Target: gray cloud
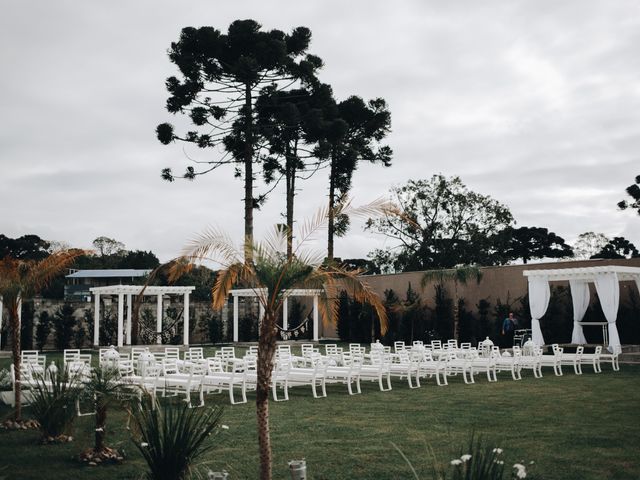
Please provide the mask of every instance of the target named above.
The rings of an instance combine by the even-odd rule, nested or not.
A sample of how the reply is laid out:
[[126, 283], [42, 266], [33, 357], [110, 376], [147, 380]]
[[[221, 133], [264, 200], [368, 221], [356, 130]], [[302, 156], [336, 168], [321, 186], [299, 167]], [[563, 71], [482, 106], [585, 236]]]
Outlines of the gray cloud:
[[[165, 165], [181, 171], [188, 162], [180, 145], [162, 146], [155, 140], [154, 127], [164, 121], [181, 122], [165, 112], [164, 78], [175, 73], [165, 54], [183, 26], [209, 24], [224, 30], [235, 18], [255, 18], [267, 28], [289, 29], [304, 24], [313, 30], [312, 51], [326, 60], [322, 78], [333, 85], [337, 96], [384, 97], [392, 110], [393, 133], [387, 138], [395, 153], [393, 168], [362, 165], [353, 179], [356, 204], [387, 195], [388, 189], [411, 178], [426, 178], [435, 173], [458, 175], [474, 190], [491, 195], [510, 206], [519, 224], [546, 226], [570, 241], [586, 230], [625, 236], [640, 245], [640, 220], [630, 212], [617, 212], [615, 205], [638, 172], [640, 144], [640, 56], [640, 8], [637, 2], [596, 0], [545, 3], [529, 1], [445, 2], [430, 1], [382, 2], [212, 2], [196, 1], [179, 6], [165, 1], [110, 3], [34, 0], [5, 5], [0, 20], [0, 60], [5, 67], [0, 78], [0, 232], [13, 236], [32, 233], [86, 247], [97, 235], [113, 235], [131, 248], [152, 249], [164, 259], [177, 255], [187, 239], [210, 224], [223, 225], [238, 240], [242, 234], [242, 186], [228, 168], [191, 182], [162, 183], [158, 174]], [[349, 237], [336, 241], [337, 254], [344, 257], [364, 256], [369, 250], [386, 244], [384, 239], [362, 231], [357, 220]], [[307, 217], [326, 201], [326, 172], [319, 172], [299, 192], [298, 219]], [[280, 219], [284, 204], [283, 191], [276, 191], [255, 218], [258, 235]], [[188, 149], [186, 153], [200, 160], [215, 157], [217, 152]]]

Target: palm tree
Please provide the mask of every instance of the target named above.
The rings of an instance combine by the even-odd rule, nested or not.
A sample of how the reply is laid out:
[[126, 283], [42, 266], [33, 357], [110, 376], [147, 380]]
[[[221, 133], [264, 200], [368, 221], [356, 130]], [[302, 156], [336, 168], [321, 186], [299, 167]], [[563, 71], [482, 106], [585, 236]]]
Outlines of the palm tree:
[[85, 394], [91, 397], [95, 413], [95, 434], [93, 451], [84, 452], [83, 455], [92, 458], [99, 456], [109, 457], [113, 456], [113, 452], [105, 446], [106, 426], [108, 409], [115, 404], [121, 401], [126, 388], [119, 381], [119, 374], [118, 369], [106, 366], [93, 368], [88, 382], [85, 385]]
[[454, 301], [453, 305], [454, 329], [454, 339], [459, 340], [459, 325], [460, 321], [459, 314], [458, 284], [466, 284], [469, 279], [475, 279], [478, 284], [482, 280], [482, 273], [480, 268], [474, 265], [461, 265], [450, 269], [433, 270], [425, 272], [420, 285], [424, 288], [430, 282], [435, 281], [440, 284], [446, 281], [452, 280], [454, 284]]
[[[338, 302], [338, 292], [343, 289], [353, 293], [354, 299], [371, 304], [380, 320], [382, 334], [386, 332], [386, 311], [380, 298], [358, 277], [359, 271], [349, 271], [337, 265], [323, 265], [323, 256], [303, 251], [303, 245], [327, 224], [328, 212], [326, 208], [317, 213], [313, 220], [305, 223], [296, 238], [299, 242], [291, 257], [287, 256], [287, 231], [276, 227], [264, 242], [252, 245], [252, 263], [243, 261], [242, 256], [225, 234], [218, 230], [211, 229], [203, 233], [187, 247], [182, 258], [176, 262], [172, 278], [176, 278], [184, 272], [186, 267], [205, 260], [212, 260], [221, 264], [212, 293], [212, 307], [220, 310], [226, 302], [230, 291], [234, 286], [240, 284], [247, 288], [252, 288], [264, 309], [264, 317], [259, 327], [256, 404], [260, 463], [260, 479], [267, 480], [272, 478], [272, 457], [269, 424], [269, 391], [274, 363], [277, 331], [276, 324], [281, 315], [282, 304], [291, 288], [322, 289], [319, 310], [324, 323], [334, 322], [337, 316]], [[352, 209], [347, 203], [345, 207], [350, 215], [370, 215], [385, 208], [381, 202], [374, 203], [358, 209]]]
[[8, 310], [9, 316], [9, 327], [11, 331], [13, 363], [16, 376], [14, 387], [15, 393], [15, 409], [14, 416], [16, 421], [21, 421], [20, 370], [20, 319], [19, 310], [22, 300], [30, 298], [48, 285], [50, 281], [62, 272], [79, 256], [85, 253], [83, 250], [73, 249], [55, 252], [41, 260], [21, 260], [8, 256], [0, 259], [0, 295]]

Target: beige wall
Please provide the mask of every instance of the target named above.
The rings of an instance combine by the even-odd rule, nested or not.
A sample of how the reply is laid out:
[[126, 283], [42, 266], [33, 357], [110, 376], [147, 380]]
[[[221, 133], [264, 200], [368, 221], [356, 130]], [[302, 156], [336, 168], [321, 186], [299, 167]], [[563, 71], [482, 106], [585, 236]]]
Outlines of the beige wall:
[[[460, 298], [465, 298], [465, 308], [475, 314], [477, 310], [476, 306], [480, 299], [488, 299], [493, 305], [498, 298], [505, 304], [508, 296], [511, 303], [527, 293], [527, 279], [523, 275], [524, 270], [560, 268], [574, 268], [613, 265], [640, 267], [640, 258], [615, 260], [587, 260], [569, 261], [488, 267], [481, 267], [482, 279], [478, 285], [473, 279], [465, 285], [458, 285], [458, 294]], [[404, 297], [410, 282], [413, 289], [418, 292], [427, 306], [434, 307], [434, 287], [437, 282], [431, 282], [422, 289], [421, 282], [425, 272], [409, 272], [405, 273], [366, 276], [362, 278], [383, 298], [385, 290], [392, 289], [400, 298]], [[625, 301], [629, 294], [629, 289], [636, 289], [632, 282], [622, 282], [621, 287], [621, 301]], [[325, 327], [321, 334], [326, 337], [337, 337], [335, 329]], [[444, 284], [450, 297], [453, 292], [453, 282], [449, 281]]]

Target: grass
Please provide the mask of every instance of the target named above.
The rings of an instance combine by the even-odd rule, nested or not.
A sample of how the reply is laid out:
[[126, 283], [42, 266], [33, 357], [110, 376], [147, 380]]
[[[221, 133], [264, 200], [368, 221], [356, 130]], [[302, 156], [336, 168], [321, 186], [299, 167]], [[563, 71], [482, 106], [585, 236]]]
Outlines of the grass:
[[[460, 378], [452, 378], [449, 386], [438, 387], [429, 379], [421, 389], [409, 390], [405, 381], [394, 381], [392, 392], [379, 392], [375, 384], [363, 383], [363, 395], [349, 397], [344, 386], [329, 386], [327, 398], [314, 400], [309, 387], [295, 387], [290, 392], [290, 402], [270, 403], [272, 441], [274, 452], [274, 478], [288, 478], [287, 461], [306, 458], [309, 479], [411, 479], [413, 475], [392, 442], [407, 456], [422, 479], [431, 479], [432, 463], [431, 448], [440, 464], [447, 464], [468, 441], [472, 430], [494, 440], [495, 446], [504, 448], [506, 462], [535, 461], [535, 472], [543, 479], [640, 479], [640, 432], [638, 418], [640, 403], [640, 367], [623, 365], [621, 372], [614, 372], [606, 365], [598, 376], [587, 366], [582, 376], [576, 376], [566, 368], [564, 377], [554, 377], [550, 369], [544, 369], [544, 378], [535, 380], [529, 372], [523, 373], [523, 380], [515, 383], [506, 372], [499, 374], [498, 384], [488, 384], [485, 376], [478, 376], [476, 385], [464, 385]], [[114, 410], [109, 413], [107, 445], [125, 450], [128, 457], [124, 464], [96, 467], [83, 467], [71, 458], [92, 443], [94, 421], [92, 417], [79, 418], [75, 425], [75, 441], [64, 445], [39, 446], [36, 431], [0, 432], [0, 477], [63, 479], [139, 479], [145, 467], [125, 428], [126, 417], [122, 411]], [[248, 405], [229, 406], [227, 394], [207, 396], [207, 403], [225, 405], [221, 423], [229, 427], [212, 439], [218, 445], [206, 454], [203, 467], [229, 471], [232, 479], [257, 478], [258, 464], [254, 396], [250, 393]], [[0, 416], [8, 415], [11, 410], [2, 406]], [[46, 355], [49, 362], [56, 355]]]

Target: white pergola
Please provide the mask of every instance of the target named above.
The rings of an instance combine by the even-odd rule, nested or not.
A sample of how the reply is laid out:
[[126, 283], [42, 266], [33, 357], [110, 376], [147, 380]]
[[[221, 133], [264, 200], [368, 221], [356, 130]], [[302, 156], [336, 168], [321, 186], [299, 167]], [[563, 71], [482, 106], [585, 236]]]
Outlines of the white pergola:
[[556, 281], [569, 281], [572, 299], [574, 322], [571, 342], [575, 344], [586, 344], [582, 326], [590, 324], [599, 324], [592, 322], [581, 322], [590, 302], [589, 283], [594, 283], [605, 316], [608, 329], [609, 351], [618, 352], [622, 349], [616, 324], [619, 302], [619, 281], [634, 281], [640, 292], [640, 267], [612, 266], [605, 266], [542, 270], [525, 270], [522, 274], [528, 278], [529, 300], [532, 318], [532, 330], [533, 342], [540, 346], [545, 344], [540, 325], [540, 319], [545, 313], [549, 303], [550, 293], [549, 282]]
[[[319, 324], [318, 303], [318, 298], [324, 291], [320, 289], [285, 289], [282, 307], [283, 322], [282, 329], [288, 330], [288, 298], [293, 296], [304, 297], [313, 297], [313, 341], [319, 340], [318, 331]], [[264, 300], [267, 294], [267, 289], [254, 289], [249, 288], [232, 290], [229, 292], [233, 297], [233, 341], [238, 343], [239, 297], [261, 297], [260, 300]], [[259, 301], [259, 323], [264, 315], [264, 308], [263, 301]]]
[[[132, 296], [143, 295], [157, 296], [157, 311], [156, 324], [157, 344], [161, 344], [163, 309], [162, 303], [163, 295], [184, 295], [184, 310], [183, 319], [184, 323], [183, 344], [189, 345], [189, 296], [196, 286], [149, 286], [121, 285], [106, 286], [89, 288], [94, 297], [94, 322], [93, 343], [94, 347], [99, 347], [100, 296], [117, 295], [118, 299], [117, 342], [117, 346], [122, 348], [123, 344], [131, 345], [132, 307]], [[125, 295], [127, 306], [126, 337], [123, 331], [125, 330], [124, 311]]]

